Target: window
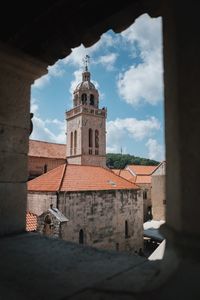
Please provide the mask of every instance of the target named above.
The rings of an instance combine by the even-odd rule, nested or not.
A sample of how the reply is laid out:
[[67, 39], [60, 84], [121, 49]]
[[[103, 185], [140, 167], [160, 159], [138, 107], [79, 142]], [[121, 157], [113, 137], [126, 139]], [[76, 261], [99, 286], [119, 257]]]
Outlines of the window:
[[84, 244], [84, 233], [82, 229], [79, 231], [79, 244]]
[[92, 148], [93, 146], [93, 131], [90, 127], [89, 132], [89, 148]]
[[48, 172], [47, 171], [47, 164], [45, 164], [44, 167], [44, 173]]
[[126, 219], [125, 224], [125, 238], [128, 238], [129, 237], [128, 226], [128, 222]]
[[77, 132], [75, 129], [74, 136], [74, 154], [76, 154], [77, 146]]
[[92, 94], [90, 94], [90, 105], [94, 105], [94, 95]]
[[145, 189], [143, 192], [143, 199], [147, 199], [147, 191]]
[[72, 155], [73, 147], [73, 132], [71, 132], [70, 141], [70, 155]]
[[97, 130], [95, 130], [95, 148], [99, 148], [99, 131]]
[[87, 96], [84, 92], [84, 94], [82, 94], [81, 98], [83, 106], [85, 104], [87, 104]]

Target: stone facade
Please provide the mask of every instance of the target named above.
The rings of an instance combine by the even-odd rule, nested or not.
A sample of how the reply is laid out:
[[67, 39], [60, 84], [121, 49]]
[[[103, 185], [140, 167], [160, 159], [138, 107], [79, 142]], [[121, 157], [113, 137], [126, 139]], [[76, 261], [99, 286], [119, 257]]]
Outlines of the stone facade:
[[29, 179], [32, 179], [45, 173], [59, 166], [60, 165], [65, 163], [65, 159], [53, 158], [30, 156], [28, 156], [28, 169]]
[[82, 81], [76, 88], [74, 92], [73, 104], [73, 108], [69, 111], [66, 112], [67, 128], [67, 157], [68, 163], [85, 165], [106, 166], [106, 115], [107, 113], [105, 108], [99, 109], [99, 95], [97, 90], [93, 84], [90, 80], [90, 72], [88, 72], [87, 65], [85, 70], [82, 74]]
[[50, 192], [41, 192], [43, 193], [37, 192], [30, 192], [29, 190], [27, 200], [27, 211], [35, 214], [38, 216], [39, 216], [43, 213], [48, 210], [51, 204], [55, 207], [57, 206], [57, 195], [54, 191], [54, 193]]
[[141, 188], [141, 192], [143, 196], [143, 210], [144, 222], [148, 221], [148, 220], [152, 219], [152, 208], [151, 191], [152, 193], [151, 189], [152, 185], [147, 183], [142, 183], [144, 184], [136, 184]]
[[[133, 253], [143, 247], [143, 216], [142, 212], [143, 208], [143, 204], [141, 191], [137, 190], [113, 190], [111, 191], [104, 191], [72, 192], [60, 192], [59, 195], [58, 209], [69, 219], [69, 222], [63, 224], [61, 237], [66, 240], [100, 248], [111, 249], [122, 251], [129, 251]], [[36, 214], [40, 214], [43, 206], [45, 210], [48, 204], [55, 203], [56, 194], [50, 193], [39, 192], [37, 193], [29, 193], [28, 200], [29, 211]]]
[[165, 189], [166, 179], [165, 172], [166, 174], [165, 168], [166, 170], [166, 163], [164, 162], [163, 161], [152, 175], [152, 188], [151, 192], [152, 204], [152, 209], [153, 219], [156, 220], [165, 220], [166, 206], [166, 193]]

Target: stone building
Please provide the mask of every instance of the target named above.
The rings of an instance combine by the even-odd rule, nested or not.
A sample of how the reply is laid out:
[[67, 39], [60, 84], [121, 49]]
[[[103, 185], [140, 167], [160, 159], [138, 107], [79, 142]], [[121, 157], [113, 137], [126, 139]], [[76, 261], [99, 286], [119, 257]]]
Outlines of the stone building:
[[152, 209], [153, 219], [156, 220], [165, 220], [166, 206], [166, 193], [165, 189], [166, 181], [166, 162], [164, 161], [159, 164], [159, 165], [152, 174], [152, 186], [151, 193]]
[[66, 240], [84, 244], [100, 248], [123, 250], [133, 252], [143, 248], [143, 200], [139, 188], [133, 183], [126, 180], [107, 169], [100, 167], [68, 164], [64, 164], [28, 182], [28, 197], [27, 210], [39, 216], [42, 213], [47, 211], [50, 205], [58, 208], [59, 210], [69, 221], [63, 225], [61, 237]]
[[133, 182], [142, 189], [143, 199], [143, 205], [144, 221], [146, 221], [150, 219], [152, 219], [152, 213], [151, 188], [152, 174], [157, 167], [158, 166], [153, 166], [133, 165], [127, 165], [125, 169], [121, 170], [119, 169], [113, 169], [112, 171], [118, 175], [132, 182]]
[[66, 162], [66, 145], [64, 144], [51, 143], [42, 141], [33, 140], [29, 140], [28, 166], [28, 175], [29, 179], [32, 179], [43, 174], [60, 165]]

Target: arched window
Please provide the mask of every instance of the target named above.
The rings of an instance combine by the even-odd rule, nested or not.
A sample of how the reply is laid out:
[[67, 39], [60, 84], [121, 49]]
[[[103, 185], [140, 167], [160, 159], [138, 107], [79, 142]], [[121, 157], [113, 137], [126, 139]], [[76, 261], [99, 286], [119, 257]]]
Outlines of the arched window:
[[147, 199], [147, 191], [145, 189], [143, 192], [143, 199]]
[[94, 95], [92, 94], [90, 94], [90, 105], [94, 105]]
[[93, 131], [90, 127], [89, 132], [89, 148], [92, 148], [93, 146]]
[[74, 154], [76, 154], [77, 146], [77, 132], [75, 129], [74, 136]]
[[79, 244], [84, 244], [84, 233], [82, 229], [80, 229], [79, 234]]
[[125, 224], [125, 238], [128, 238], [129, 237], [128, 226], [128, 222], [126, 219]]
[[71, 132], [70, 139], [70, 155], [72, 155], [73, 147], [73, 132]]
[[82, 104], [87, 104], [87, 94], [83, 93], [85, 94], [82, 94], [81, 99], [82, 100]]
[[97, 130], [95, 130], [95, 148], [99, 148], [99, 131]]
[[44, 167], [44, 173], [47, 173], [47, 164], [45, 164]]

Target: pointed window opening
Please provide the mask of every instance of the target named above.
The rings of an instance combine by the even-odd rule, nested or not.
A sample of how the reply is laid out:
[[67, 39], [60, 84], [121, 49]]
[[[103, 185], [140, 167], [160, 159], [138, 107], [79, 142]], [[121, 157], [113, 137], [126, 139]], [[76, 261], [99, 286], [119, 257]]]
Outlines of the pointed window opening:
[[85, 94], [82, 94], [81, 98], [83, 106], [85, 104], [87, 104], [87, 94], [83, 93]]
[[128, 230], [129, 232], [128, 227], [128, 222], [126, 219], [125, 224], [125, 238], [128, 238], [129, 237], [129, 233]]
[[95, 148], [99, 148], [99, 131], [97, 130], [95, 130]]
[[93, 138], [92, 140], [93, 132], [93, 131], [90, 127], [89, 132], [89, 148], [92, 148], [93, 146]]
[[82, 229], [80, 229], [79, 234], [79, 244], [84, 244], [84, 233]]
[[77, 132], [75, 129], [74, 136], [74, 154], [76, 154], [77, 148]]
[[72, 155], [73, 149], [73, 132], [71, 132], [70, 143], [70, 155]]
[[94, 95], [92, 93], [90, 96], [90, 105], [94, 106]]

